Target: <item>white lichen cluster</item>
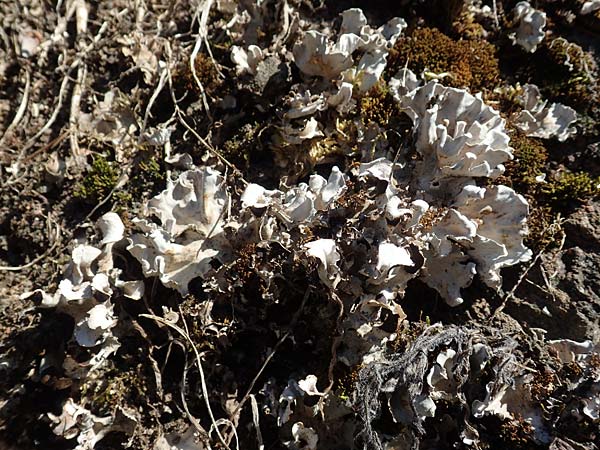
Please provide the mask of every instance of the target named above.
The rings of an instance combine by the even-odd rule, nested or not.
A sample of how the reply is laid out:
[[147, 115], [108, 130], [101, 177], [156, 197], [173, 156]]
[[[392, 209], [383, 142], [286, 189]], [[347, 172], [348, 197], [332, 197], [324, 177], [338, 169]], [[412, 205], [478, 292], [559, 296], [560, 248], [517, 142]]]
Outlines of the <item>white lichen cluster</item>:
[[547, 139], [555, 137], [560, 141], [563, 142], [575, 135], [576, 129], [571, 125], [576, 121], [577, 115], [574, 109], [556, 102], [549, 105], [547, 100], [543, 100], [538, 87], [530, 84], [525, 84], [522, 89], [522, 94], [517, 98], [523, 109], [512, 118], [514, 125], [528, 136]]
[[[513, 156], [504, 118], [478, 95], [433, 81], [422, 84], [419, 75], [403, 69], [388, 84], [397, 106], [412, 122], [412, 148], [392, 148], [386, 140], [372, 152], [362, 152], [361, 161], [345, 168], [334, 166], [326, 178], [315, 173], [300, 182], [269, 189], [256, 183], [246, 183], [242, 191], [218, 163], [191, 168], [169, 181], [165, 190], [142, 206], [127, 231], [117, 213], [107, 213], [97, 222], [103, 238], [95, 244], [81, 243], [74, 247], [71, 261], [54, 295], [39, 291], [43, 306], [59, 308], [75, 318], [74, 340], [95, 355], [86, 367], [89, 373], [118, 350], [120, 317], [115, 312], [115, 299], [125, 296], [136, 301], [144, 296], [145, 279], [155, 278], [184, 297], [189, 293], [191, 280], [200, 280], [205, 291], [228, 292], [222, 268], [236, 262], [236, 249], [255, 245], [265, 249], [277, 245], [293, 253], [306, 268], [316, 265], [321, 287], [336, 298], [338, 292], [350, 293], [355, 300], [342, 319], [344, 349], [336, 357], [348, 367], [378, 361], [385, 346], [395, 335], [381, 328], [386, 314], [404, 320], [402, 300], [409, 281], [418, 279], [434, 290], [452, 307], [464, 303], [462, 291], [478, 276], [491, 290], [502, 288], [502, 269], [531, 259], [531, 253], [522, 242], [527, 230], [528, 202], [511, 188], [494, 183]], [[338, 34], [311, 30], [303, 32], [291, 51], [292, 59], [304, 78], [289, 94], [280, 136], [288, 145], [322, 137], [335, 126], [323, 121], [326, 109], [336, 120], [355, 109], [357, 100], [379, 82], [385, 68], [388, 51], [407, 25], [401, 18], [393, 19], [378, 29], [370, 27], [360, 9], [344, 11]], [[530, 136], [569, 138], [574, 114], [569, 108], [543, 103], [534, 87], [528, 87], [523, 109], [514, 120], [516, 125]], [[453, 379], [456, 351], [448, 347], [437, 355], [426, 376], [427, 393], [414, 410], [420, 417], [432, 417], [440, 400], [450, 401], [458, 391]], [[305, 396], [328, 397], [317, 389], [314, 374], [302, 380], [292, 381], [283, 392], [268, 394], [278, 400], [272, 410], [281, 426], [302, 408], [298, 399]], [[542, 41], [545, 18], [523, 1], [516, 6], [520, 26], [513, 39], [531, 52]], [[518, 396], [522, 385], [492, 390], [472, 407], [475, 418], [490, 414], [505, 418], [514, 413], [527, 417], [523, 409], [505, 409], [509, 396]], [[231, 48], [238, 75], [255, 75], [259, 64], [274, 51], [253, 46]], [[292, 426], [290, 445], [310, 449], [317, 448], [319, 438], [315, 430], [297, 419]], [[105, 422], [69, 402], [61, 417], [52, 418], [69, 431], [74, 416], [84, 415], [89, 425], [81, 430], [86, 434]], [[144, 279], [126, 279], [122, 270], [116, 267], [116, 250], [139, 261]], [[267, 260], [254, 268], [267, 283], [282, 275]], [[475, 352], [476, 363], [483, 368], [493, 351], [482, 344]], [[400, 423], [403, 413], [397, 405], [389, 407]], [[598, 405], [591, 402], [587, 409], [597, 417]], [[364, 131], [358, 138], [366, 143], [372, 135]], [[329, 398], [320, 402], [320, 408], [331, 406]], [[355, 117], [357, 130], [363, 125]], [[318, 227], [318, 237], [311, 237]]]
[[514, 20], [517, 24], [516, 31], [510, 35], [513, 44], [518, 45], [523, 48], [526, 52], [533, 53], [536, 51], [537, 47], [543, 40], [545, 36], [546, 14], [542, 11], [533, 8], [529, 2], [525, 1], [521, 1], [515, 6], [514, 13]]

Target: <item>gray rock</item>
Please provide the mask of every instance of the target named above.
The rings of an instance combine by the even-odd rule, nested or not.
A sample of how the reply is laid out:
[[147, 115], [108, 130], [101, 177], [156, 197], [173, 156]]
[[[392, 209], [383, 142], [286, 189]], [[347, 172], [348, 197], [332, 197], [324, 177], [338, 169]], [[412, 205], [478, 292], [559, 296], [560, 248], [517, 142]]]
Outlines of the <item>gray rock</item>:
[[549, 339], [567, 338], [580, 341], [590, 339], [600, 343], [600, 203], [596, 202], [582, 207], [573, 214], [565, 225], [566, 239], [564, 249], [557, 252], [545, 254], [540, 259], [540, 263], [532, 269], [517, 291], [516, 298], [507, 305], [506, 311], [523, 325], [547, 330]]

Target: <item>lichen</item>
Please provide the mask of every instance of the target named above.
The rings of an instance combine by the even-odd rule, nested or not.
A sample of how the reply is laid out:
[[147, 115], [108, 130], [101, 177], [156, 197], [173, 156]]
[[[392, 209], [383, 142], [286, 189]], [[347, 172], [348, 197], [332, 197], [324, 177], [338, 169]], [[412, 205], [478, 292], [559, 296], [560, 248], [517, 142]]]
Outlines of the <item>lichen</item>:
[[497, 182], [510, 186], [525, 196], [530, 205], [530, 214], [527, 221], [528, 227], [527, 245], [537, 251], [559, 242], [562, 235], [562, 229], [557, 224], [557, 220], [560, 214], [566, 212], [588, 200], [600, 196], [600, 177], [594, 177], [585, 172], [572, 172], [564, 171], [553, 177], [548, 176], [547, 164], [549, 157], [547, 150], [540, 139], [528, 137], [518, 131], [511, 136], [511, 144], [515, 158], [507, 163], [505, 172]]
[[554, 243], [558, 243], [562, 232], [559, 226], [554, 226], [558, 217], [558, 213], [548, 205], [542, 193], [543, 181], [539, 181], [546, 173], [546, 165], [548, 158], [548, 152], [540, 139], [527, 137], [523, 133], [516, 131], [511, 136], [511, 145], [513, 149], [514, 159], [506, 164], [506, 171], [497, 182], [513, 187], [528, 200], [530, 207], [530, 213], [527, 220], [528, 232], [525, 242], [527, 246], [538, 252]]
[[406, 66], [414, 72], [420, 74], [425, 71], [434, 74], [447, 74], [443, 80], [444, 84], [453, 87], [469, 87], [473, 93], [485, 89], [492, 89], [498, 84], [499, 78], [498, 60], [495, 55], [495, 47], [486, 41], [479, 39], [470, 39], [454, 40], [435, 28], [416, 28], [410, 36], [399, 39], [390, 52], [386, 71], [389, 77], [395, 75], [398, 71]]
[[499, 428], [499, 438], [503, 443], [511, 448], [522, 449], [531, 448], [533, 444], [534, 427], [530, 423], [518, 415], [517, 414], [515, 419], [507, 419], [502, 422]]

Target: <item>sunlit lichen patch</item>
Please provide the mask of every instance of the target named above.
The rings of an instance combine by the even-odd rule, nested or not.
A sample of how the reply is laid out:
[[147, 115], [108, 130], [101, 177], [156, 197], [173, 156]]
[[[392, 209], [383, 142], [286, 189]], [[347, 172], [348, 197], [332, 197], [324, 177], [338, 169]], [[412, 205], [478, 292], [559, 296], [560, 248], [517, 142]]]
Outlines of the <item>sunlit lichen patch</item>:
[[345, 9], [342, 2], [208, 1], [190, 10], [188, 3], [138, 2], [134, 11], [121, 0], [94, 5], [81, 0], [18, 7], [14, 0], [0, 3], [8, 45], [0, 48], [0, 121], [9, 127], [0, 137], [0, 177], [5, 187], [0, 199], [0, 263], [0, 334], [9, 338], [0, 347], [0, 397], [0, 432], [23, 446], [87, 450], [128, 447], [138, 450], [287, 448], [291, 450], [437, 448], [591, 448], [598, 419], [598, 254], [598, 144], [595, 130], [593, 36], [579, 28], [590, 2], [423, 0]]

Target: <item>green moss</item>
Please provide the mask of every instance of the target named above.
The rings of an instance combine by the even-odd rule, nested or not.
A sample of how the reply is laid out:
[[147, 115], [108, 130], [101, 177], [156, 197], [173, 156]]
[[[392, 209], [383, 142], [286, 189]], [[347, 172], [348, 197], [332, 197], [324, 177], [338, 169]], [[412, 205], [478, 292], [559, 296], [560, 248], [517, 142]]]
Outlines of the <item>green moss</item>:
[[559, 242], [562, 230], [554, 225], [558, 216], [558, 212], [548, 205], [542, 191], [543, 183], [536, 181], [536, 177], [546, 173], [546, 165], [548, 158], [548, 152], [541, 140], [528, 137], [519, 132], [515, 132], [511, 137], [510, 143], [513, 148], [514, 159], [506, 163], [506, 170], [502, 177], [493, 183], [502, 184], [510, 186], [528, 199], [530, 210], [527, 221], [528, 233], [525, 242], [527, 246], [538, 252], [555, 242]]
[[[504, 174], [504, 178], [508, 178], [508, 182], [511, 186], [523, 194], [535, 195], [539, 189], [540, 183], [536, 181], [536, 177], [545, 174], [545, 166], [548, 159], [548, 153], [546, 149], [539, 139], [531, 138], [517, 132], [511, 136], [510, 144], [513, 148], [514, 159], [506, 164], [506, 170]], [[506, 185], [507, 180], [503, 180]]]
[[157, 158], [151, 157], [150, 159], [140, 162], [139, 167], [139, 173], [134, 178], [134, 183], [135, 185], [144, 187], [151, 195], [155, 194], [164, 189], [166, 181], [166, 175]]
[[91, 405], [94, 411], [103, 414], [112, 414], [118, 406], [128, 405], [145, 404], [147, 400], [148, 388], [143, 372], [142, 367], [138, 367], [124, 371], [114, 370], [109, 372], [101, 379], [82, 385], [81, 392], [82, 396], [91, 399]]
[[563, 172], [558, 178], [551, 180], [544, 185], [543, 192], [549, 196], [550, 201], [558, 207], [569, 207], [575, 203], [579, 203], [600, 196], [600, 177], [595, 178], [584, 172]]
[[245, 125], [232, 137], [223, 144], [221, 150], [222, 156], [237, 167], [243, 170], [248, 168], [249, 166], [252, 151], [256, 149], [256, 139], [260, 130], [260, 126], [258, 122], [253, 122], [255, 123]]
[[454, 40], [435, 28], [416, 28], [410, 36], [401, 38], [391, 50], [388, 58], [387, 71], [388, 76], [394, 76], [398, 71], [406, 66], [417, 74], [425, 71], [435, 74], [449, 74], [442, 80], [445, 85], [457, 87], [467, 87], [476, 92], [485, 89], [493, 89], [499, 82], [499, 68], [494, 46], [483, 39]]
[[74, 195], [76, 197], [92, 203], [100, 201], [107, 197], [111, 191], [115, 188], [119, 178], [119, 172], [113, 165], [102, 156], [94, 157], [91, 168], [86, 175], [82, 182], [76, 187]]
[[562, 230], [557, 224], [557, 220], [560, 214], [568, 211], [589, 199], [600, 196], [600, 177], [595, 178], [584, 172], [563, 172], [560, 176], [553, 178], [546, 175], [545, 182], [536, 181], [536, 177], [547, 174], [548, 151], [539, 139], [531, 138], [516, 132], [511, 138], [511, 144], [515, 158], [506, 164], [506, 170], [502, 177], [494, 181], [495, 184], [504, 184], [512, 187], [529, 201], [530, 213], [528, 219], [528, 235], [525, 240], [526, 244], [535, 251], [539, 251], [555, 242], [559, 242], [562, 235]]

